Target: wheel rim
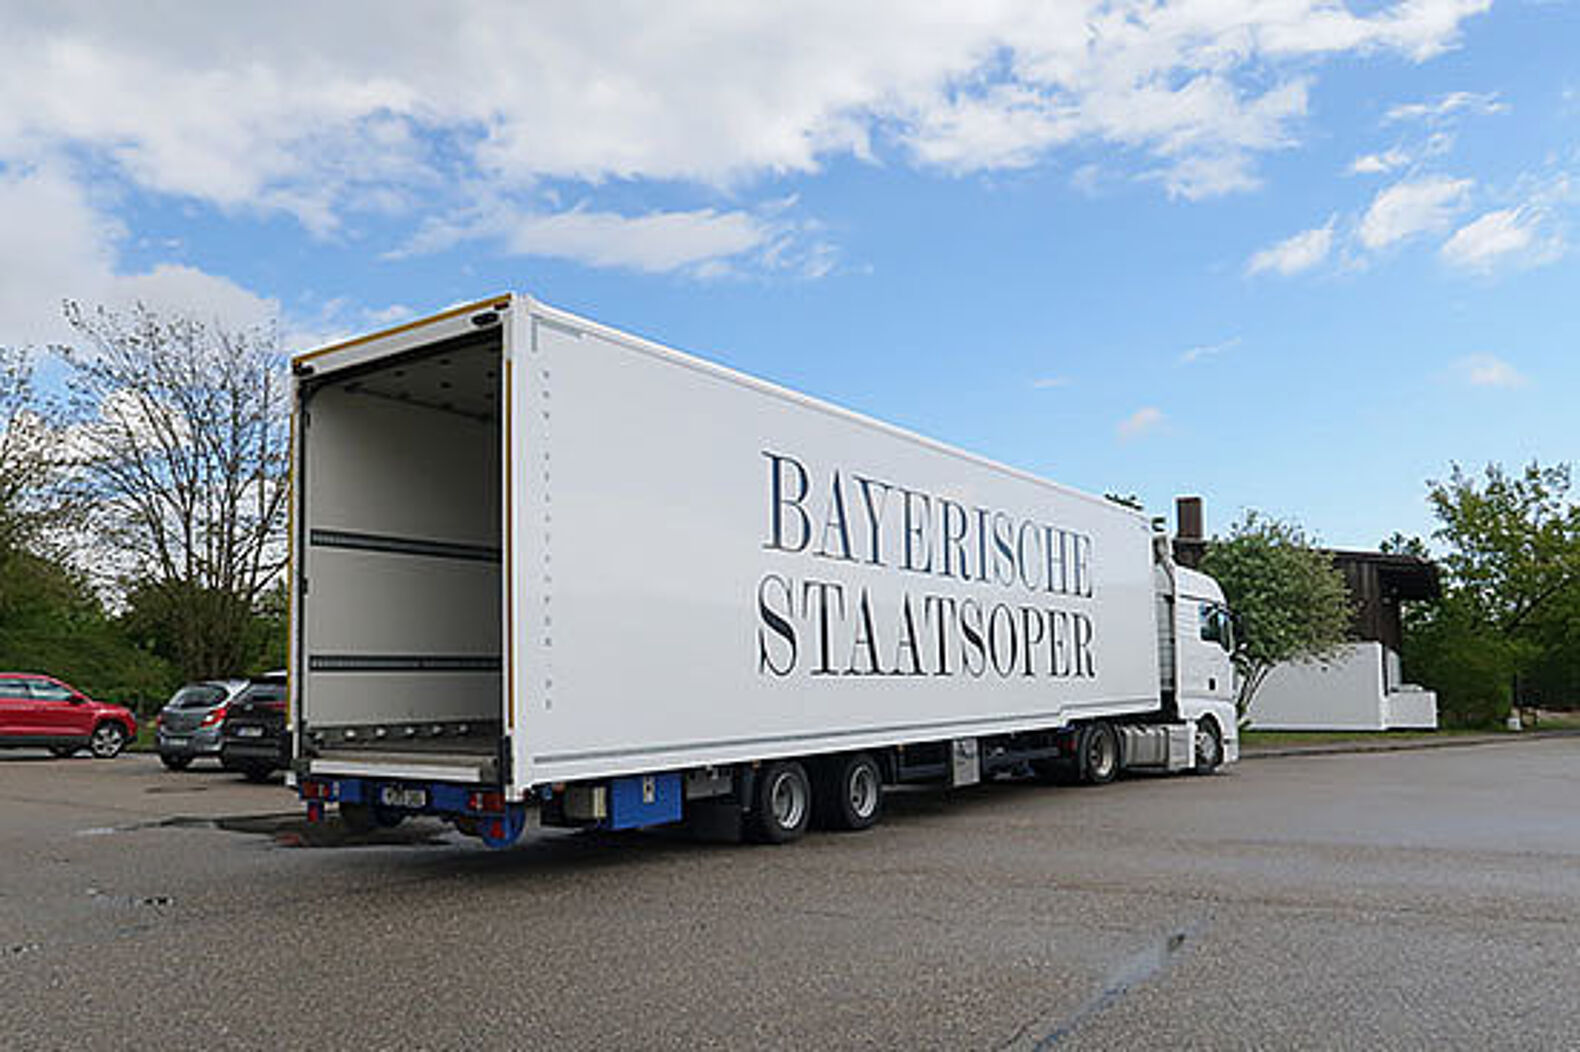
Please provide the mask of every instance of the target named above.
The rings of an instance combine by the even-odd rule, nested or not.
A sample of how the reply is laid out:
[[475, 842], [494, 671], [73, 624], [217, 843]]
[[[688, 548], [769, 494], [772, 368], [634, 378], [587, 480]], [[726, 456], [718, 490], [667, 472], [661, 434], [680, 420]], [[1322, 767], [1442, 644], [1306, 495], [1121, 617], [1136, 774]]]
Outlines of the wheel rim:
[[124, 735], [114, 724], [106, 724], [95, 729], [92, 735], [90, 747], [96, 756], [113, 756], [118, 752]]
[[1209, 726], [1199, 724], [1195, 736], [1198, 767], [1215, 767], [1219, 761], [1219, 744], [1217, 736]]
[[848, 796], [851, 812], [862, 820], [870, 817], [876, 812], [879, 796], [879, 787], [875, 771], [869, 764], [860, 764], [852, 769], [848, 784]]
[[771, 811], [776, 825], [782, 829], [794, 829], [800, 825], [806, 813], [807, 803], [804, 786], [789, 771], [780, 773], [771, 787], [770, 794]]
[[1116, 759], [1111, 737], [1101, 729], [1092, 731], [1091, 742], [1088, 749], [1088, 767], [1094, 777], [1099, 779], [1106, 778], [1111, 772]]

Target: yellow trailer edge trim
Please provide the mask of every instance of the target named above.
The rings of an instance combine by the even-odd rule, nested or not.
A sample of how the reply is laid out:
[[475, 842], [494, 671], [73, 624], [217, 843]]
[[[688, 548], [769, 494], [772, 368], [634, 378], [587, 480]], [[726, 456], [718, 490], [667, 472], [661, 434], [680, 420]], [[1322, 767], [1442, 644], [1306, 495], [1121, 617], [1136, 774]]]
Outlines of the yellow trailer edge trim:
[[322, 347], [293, 357], [293, 364], [306, 362], [324, 355], [409, 331], [431, 323], [445, 320], [481, 309], [506, 309], [509, 305], [512, 293], [504, 293], [448, 309], [439, 313], [417, 319], [386, 329]]

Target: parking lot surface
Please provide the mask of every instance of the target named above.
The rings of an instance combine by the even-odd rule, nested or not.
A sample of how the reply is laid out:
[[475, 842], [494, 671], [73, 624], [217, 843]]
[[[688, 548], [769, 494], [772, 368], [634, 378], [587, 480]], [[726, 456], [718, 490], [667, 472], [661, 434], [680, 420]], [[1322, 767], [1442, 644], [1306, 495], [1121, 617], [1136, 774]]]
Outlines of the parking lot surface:
[[1574, 1047], [1580, 1016], [1580, 739], [1411, 752], [1278, 758], [1243, 764], [1211, 778], [1135, 779], [1096, 789], [1054, 789], [1023, 782], [893, 794], [885, 823], [866, 834], [816, 835], [781, 849], [697, 842], [678, 835], [535, 832], [511, 851], [492, 853], [437, 826], [412, 826], [362, 842], [305, 835], [290, 792], [199, 767], [171, 774], [146, 755], [107, 762], [0, 753], [0, 1045], [10, 1048], [587, 1048], [630, 1047], [1259, 1048]]

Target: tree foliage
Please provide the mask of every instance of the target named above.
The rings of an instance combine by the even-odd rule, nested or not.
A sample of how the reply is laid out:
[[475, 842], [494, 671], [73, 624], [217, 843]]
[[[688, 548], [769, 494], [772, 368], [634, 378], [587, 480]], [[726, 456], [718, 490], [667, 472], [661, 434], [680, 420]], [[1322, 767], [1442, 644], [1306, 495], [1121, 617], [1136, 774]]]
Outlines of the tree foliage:
[[1517, 475], [1508, 474], [1498, 464], [1488, 464], [1479, 483], [1454, 463], [1447, 481], [1430, 481], [1428, 500], [1441, 524], [1433, 535], [1449, 548], [1442, 561], [1458, 594], [1489, 628], [1508, 638], [1545, 619], [1580, 579], [1580, 506], [1568, 502], [1572, 474], [1568, 463], [1547, 467], [1533, 462]]
[[1200, 568], [1218, 581], [1242, 626], [1233, 656], [1237, 674], [1237, 707], [1242, 718], [1272, 667], [1287, 661], [1318, 660], [1332, 657], [1348, 636], [1352, 612], [1345, 581], [1326, 554], [1312, 547], [1299, 525], [1272, 519], [1250, 510], [1224, 539], [1215, 538], [1207, 544]]
[[67, 303], [66, 315], [83, 345], [55, 348], [68, 367], [74, 479], [78, 494], [93, 510], [88, 566], [103, 583], [113, 583], [128, 601], [134, 619], [189, 678], [235, 674], [252, 663], [254, 620], [283, 567], [287, 456], [287, 382], [274, 331], [268, 328], [234, 331], [179, 315], [163, 315], [140, 305], [125, 313]]
[[1566, 708], [1580, 703], [1580, 508], [1570, 499], [1571, 471], [1568, 463], [1545, 467], [1535, 461], [1514, 474], [1493, 463], [1474, 476], [1453, 463], [1448, 479], [1428, 481], [1428, 500], [1440, 524], [1433, 536], [1446, 550], [1439, 560], [1445, 571], [1444, 595], [1437, 602], [1406, 608], [1404, 660], [1409, 675], [1437, 691], [1445, 723], [1482, 726], [1500, 721], [1514, 701]]

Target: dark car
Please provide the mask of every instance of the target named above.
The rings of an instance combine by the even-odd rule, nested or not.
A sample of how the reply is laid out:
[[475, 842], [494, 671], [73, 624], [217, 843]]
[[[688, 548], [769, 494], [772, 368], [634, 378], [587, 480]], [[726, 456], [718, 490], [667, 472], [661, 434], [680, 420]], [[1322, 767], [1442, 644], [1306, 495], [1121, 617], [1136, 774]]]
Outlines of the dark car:
[[136, 735], [136, 721], [131, 711], [121, 706], [96, 701], [67, 684], [47, 675], [27, 673], [0, 673], [0, 747], [44, 747], [65, 758], [87, 747], [95, 758], [113, 758]]
[[290, 756], [289, 740], [286, 730], [287, 686], [285, 674], [281, 672], [258, 677], [230, 703], [223, 723], [220, 758], [223, 767], [239, 771], [251, 781], [265, 781], [274, 771], [288, 767]]
[[221, 725], [226, 716], [229, 703], [245, 689], [249, 681], [242, 679], [217, 679], [190, 683], [178, 689], [157, 716], [156, 747], [161, 760], [170, 770], [182, 770], [199, 757], [218, 757], [220, 753]]

